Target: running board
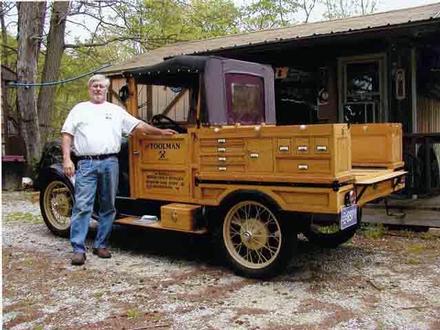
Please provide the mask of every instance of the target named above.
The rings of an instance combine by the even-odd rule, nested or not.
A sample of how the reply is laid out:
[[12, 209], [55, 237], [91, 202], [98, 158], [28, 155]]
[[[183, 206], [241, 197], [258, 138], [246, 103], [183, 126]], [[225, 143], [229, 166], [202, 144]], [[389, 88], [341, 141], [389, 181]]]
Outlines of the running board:
[[202, 229], [186, 230], [178, 228], [174, 228], [166, 227], [162, 226], [160, 221], [150, 222], [146, 222], [141, 220], [141, 217], [131, 216], [126, 217], [120, 218], [114, 221], [115, 224], [131, 226], [147, 228], [159, 229], [162, 230], [182, 232], [203, 235], [201, 234], [205, 234], [209, 231], [205, 228]]

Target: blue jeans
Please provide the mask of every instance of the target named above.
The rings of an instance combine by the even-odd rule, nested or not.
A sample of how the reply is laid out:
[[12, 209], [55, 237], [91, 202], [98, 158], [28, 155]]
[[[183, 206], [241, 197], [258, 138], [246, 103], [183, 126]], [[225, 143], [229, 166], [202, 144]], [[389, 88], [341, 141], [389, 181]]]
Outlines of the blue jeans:
[[70, 235], [70, 240], [75, 253], [86, 253], [85, 242], [94, 205], [95, 195], [99, 197], [99, 225], [93, 248], [102, 248], [107, 247], [108, 242], [116, 212], [115, 205], [115, 201], [118, 184], [118, 178], [119, 166], [117, 157], [110, 157], [102, 160], [92, 160], [90, 159], [80, 160], [77, 165], [75, 184], [75, 200], [72, 212]]

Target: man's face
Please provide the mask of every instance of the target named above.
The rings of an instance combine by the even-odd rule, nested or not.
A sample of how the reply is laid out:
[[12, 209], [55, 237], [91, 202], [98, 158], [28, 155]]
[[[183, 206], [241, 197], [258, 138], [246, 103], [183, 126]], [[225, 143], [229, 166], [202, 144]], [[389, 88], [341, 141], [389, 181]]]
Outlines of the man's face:
[[106, 98], [107, 88], [105, 82], [106, 81], [95, 81], [90, 84], [88, 91], [89, 91], [89, 96], [92, 103], [101, 103], [105, 102]]

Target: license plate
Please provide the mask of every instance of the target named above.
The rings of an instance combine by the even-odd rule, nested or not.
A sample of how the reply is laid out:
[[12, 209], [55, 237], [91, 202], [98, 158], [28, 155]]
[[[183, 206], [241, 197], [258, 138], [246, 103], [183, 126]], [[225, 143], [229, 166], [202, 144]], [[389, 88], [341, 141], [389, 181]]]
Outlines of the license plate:
[[340, 219], [340, 229], [343, 230], [357, 224], [357, 205], [351, 205], [353, 206], [344, 207], [341, 212]]

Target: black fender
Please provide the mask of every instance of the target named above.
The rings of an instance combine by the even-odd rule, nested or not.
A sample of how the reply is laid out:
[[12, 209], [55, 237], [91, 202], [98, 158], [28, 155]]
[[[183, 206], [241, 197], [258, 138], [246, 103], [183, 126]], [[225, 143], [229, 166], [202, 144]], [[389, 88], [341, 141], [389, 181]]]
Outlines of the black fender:
[[281, 211], [281, 207], [278, 204], [273, 198], [266, 194], [258, 190], [244, 189], [239, 189], [230, 193], [223, 198], [220, 204], [220, 207], [224, 207], [232, 203], [236, 200], [241, 199], [248, 196], [251, 199], [257, 199], [263, 202], [268, 203], [275, 209], [278, 211]]
[[37, 189], [41, 191], [47, 184], [51, 177], [57, 176], [58, 177], [64, 179], [64, 180], [71, 190], [74, 191], [74, 177], [69, 177], [66, 175], [64, 173], [62, 164], [58, 163], [56, 163], [40, 170], [37, 181]]

